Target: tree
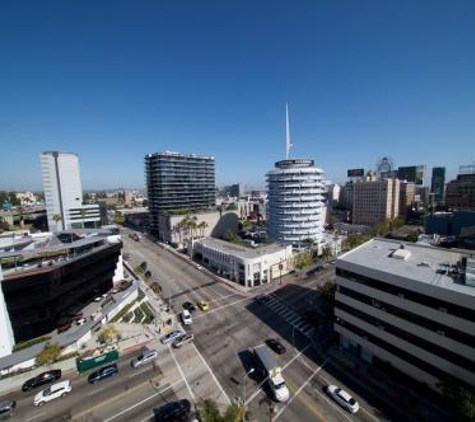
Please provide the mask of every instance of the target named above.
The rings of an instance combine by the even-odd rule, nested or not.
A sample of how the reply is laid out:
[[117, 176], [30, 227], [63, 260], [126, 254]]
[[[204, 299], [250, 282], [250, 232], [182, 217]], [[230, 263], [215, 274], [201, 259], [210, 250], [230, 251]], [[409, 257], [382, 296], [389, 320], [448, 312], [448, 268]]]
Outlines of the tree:
[[311, 250], [313, 247], [315, 243], [314, 239], [312, 238], [308, 238], [304, 240], [304, 244], [305, 244], [308, 250]]
[[242, 239], [233, 231], [231, 229], [227, 229], [224, 236], [224, 239], [232, 243], [239, 244], [243, 243], [242, 242]]
[[57, 227], [58, 225], [58, 224], [62, 219], [62, 217], [58, 214], [54, 214], [52, 218], [56, 225]]
[[406, 236], [406, 240], [409, 242], [413, 242], [414, 243], [418, 241], [419, 235], [420, 234], [419, 230], [413, 230]]
[[334, 305], [335, 301], [335, 297], [336, 285], [334, 282], [329, 281], [324, 284], [317, 287], [317, 291], [320, 297], [324, 300], [330, 305]]
[[61, 353], [61, 348], [59, 343], [49, 343], [49, 342], [45, 344], [44, 348], [36, 357], [36, 365], [51, 365], [60, 357]]
[[102, 331], [98, 337], [98, 340], [102, 343], [109, 343], [120, 339], [120, 333], [119, 331], [114, 325], [110, 324], [105, 327]]
[[333, 251], [330, 245], [325, 245], [322, 250], [321, 258], [325, 261], [332, 257], [333, 255]]
[[198, 403], [197, 407], [198, 409], [198, 420], [201, 422], [241, 422], [245, 419], [246, 413], [246, 408], [243, 404], [234, 403], [228, 406], [223, 416], [220, 412], [216, 402], [210, 399], [206, 399]]
[[113, 219], [115, 224], [118, 224], [123, 225], [125, 220], [124, 216], [121, 212], [117, 211], [115, 211]]
[[366, 242], [368, 239], [367, 237], [360, 234], [349, 234], [347, 238], [346, 242], [349, 249], [352, 249]]
[[467, 386], [466, 388], [455, 384], [449, 380], [442, 380], [439, 385], [439, 387], [443, 395], [458, 414], [461, 421], [468, 422], [475, 422], [475, 388]]

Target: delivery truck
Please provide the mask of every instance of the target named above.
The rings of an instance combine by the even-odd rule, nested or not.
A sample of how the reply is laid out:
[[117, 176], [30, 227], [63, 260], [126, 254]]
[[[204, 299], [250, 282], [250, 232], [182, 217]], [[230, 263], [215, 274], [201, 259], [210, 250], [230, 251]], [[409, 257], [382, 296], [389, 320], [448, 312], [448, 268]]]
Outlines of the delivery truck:
[[254, 347], [254, 354], [255, 354], [258, 373], [266, 380], [276, 400], [280, 402], [286, 402], [289, 398], [289, 391], [285, 384], [285, 381], [282, 375], [282, 369], [280, 365], [276, 360], [271, 351], [265, 344]]

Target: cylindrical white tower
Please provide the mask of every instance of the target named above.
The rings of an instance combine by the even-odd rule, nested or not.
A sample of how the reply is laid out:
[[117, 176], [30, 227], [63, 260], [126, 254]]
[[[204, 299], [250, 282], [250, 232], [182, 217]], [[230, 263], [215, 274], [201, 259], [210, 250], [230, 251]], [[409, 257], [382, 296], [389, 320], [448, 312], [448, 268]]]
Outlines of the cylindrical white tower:
[[312, 239], [317, 245], [322, 239], [324, 222], [322, 213], [324, 205], [322, 195], [325, 191], [322, 170], [314, 167], [314, 161], [309, 159], [289, 159], [280, 161], [275, 164], [276, 169], [267, 172], [267, 190], [268, 194], [267, 215], [267, 235], [274, 240], [290, 243], [296, 247], [302, 247], [308, 239]]

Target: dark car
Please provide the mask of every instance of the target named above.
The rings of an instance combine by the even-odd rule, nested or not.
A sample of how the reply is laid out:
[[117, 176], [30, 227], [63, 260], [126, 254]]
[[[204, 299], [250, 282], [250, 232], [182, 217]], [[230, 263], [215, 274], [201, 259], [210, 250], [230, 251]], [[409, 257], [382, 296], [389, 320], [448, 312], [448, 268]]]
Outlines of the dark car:
[[51, 371], [44, 372], [35, 377], [28, 380], [23, 384], [22, 389], [25, 392], [38, 387], [46, 384], [50, 384], [60, 379], [62, 374], [60, 370], [49, 370]]
[[118, 368], [116, 364], [110, 364], [99, 369], [99, 370], [92, 373], [88, 376], [88, 382], [92, 384], [94, 384], [103, 380], [110, 377], [115, 376], [118, 372]]
[[0, 420], [8, 419], [14, 415], [14, 410], [16, 406], [16, 402], [12, 400], [6, 400], [8, 401], [4, 401], [0, 402]]
[[187, 419], [191, 412], [191, 403], [187, 399], [183, 399], [178, 401], [169, 403], [166, 405], [158, 409], [154, 409], [154, 422], [160, 422], [183, 421]]
[[267, 339], [265, 342], [269, 348], [275, 352], [276, 353], [280, 355], [286, 352], [286, 348], [277, 340], [275, 339]]
[[182, 304], [183, 309], [185, 309], [189, 311], [190, 313], [196, 311], [196, 306], [192, 303], [188, 301]]

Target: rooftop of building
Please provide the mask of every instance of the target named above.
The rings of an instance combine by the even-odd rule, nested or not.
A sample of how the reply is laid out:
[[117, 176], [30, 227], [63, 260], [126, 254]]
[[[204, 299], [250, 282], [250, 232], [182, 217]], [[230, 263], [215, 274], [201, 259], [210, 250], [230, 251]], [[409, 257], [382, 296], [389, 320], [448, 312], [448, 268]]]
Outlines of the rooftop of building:
[[189, 153], [183, 153], [168, 151], [164, 151], [162, 152], [149, 153], [146, 157], [157, 157], [161, 156], [168, 157], [191, 158], [207, 159], [214, 160], [214, 157], [201, 154]]
[[240, 245], [219, 239], [213, 238], [206, 238], [195, 241], [196, 242], [219, 251], [225, 253], [244, 259], [251, 259], [258, 258], [264, 255], [274, 253], [281, 251], [286, 248], [286, 245], [281, 244], [277, 243], [267, 244], [257, 248], [253, 249]]
[[16, 238], [9, 244], [4, 243], [0, 250], [0, 260], [5, 278], [12, 277], [28, 271], [43, 271], [57, 267], [88, 253], [113, 243], [118, 243], [119, 232], [117, 226], [111, 226], [106, 229], [92, 229], [70, 230], [65, 231], [54, 234], [52, 233], [24, 234], [23, 236]]
[[456, 249], [447, 249], [426, 245], [410, 243], [387, 239], [375, 238], [340, 256], [336, 264], [348, 263], [367, 267], [385, 273], [397, 275], [405, 278], [470, 295], [475, 297], [475, 287], [466, 285], [460, 281], [457, 264], [461, 262], [462, 257], [475, 258], [475, 251]]

